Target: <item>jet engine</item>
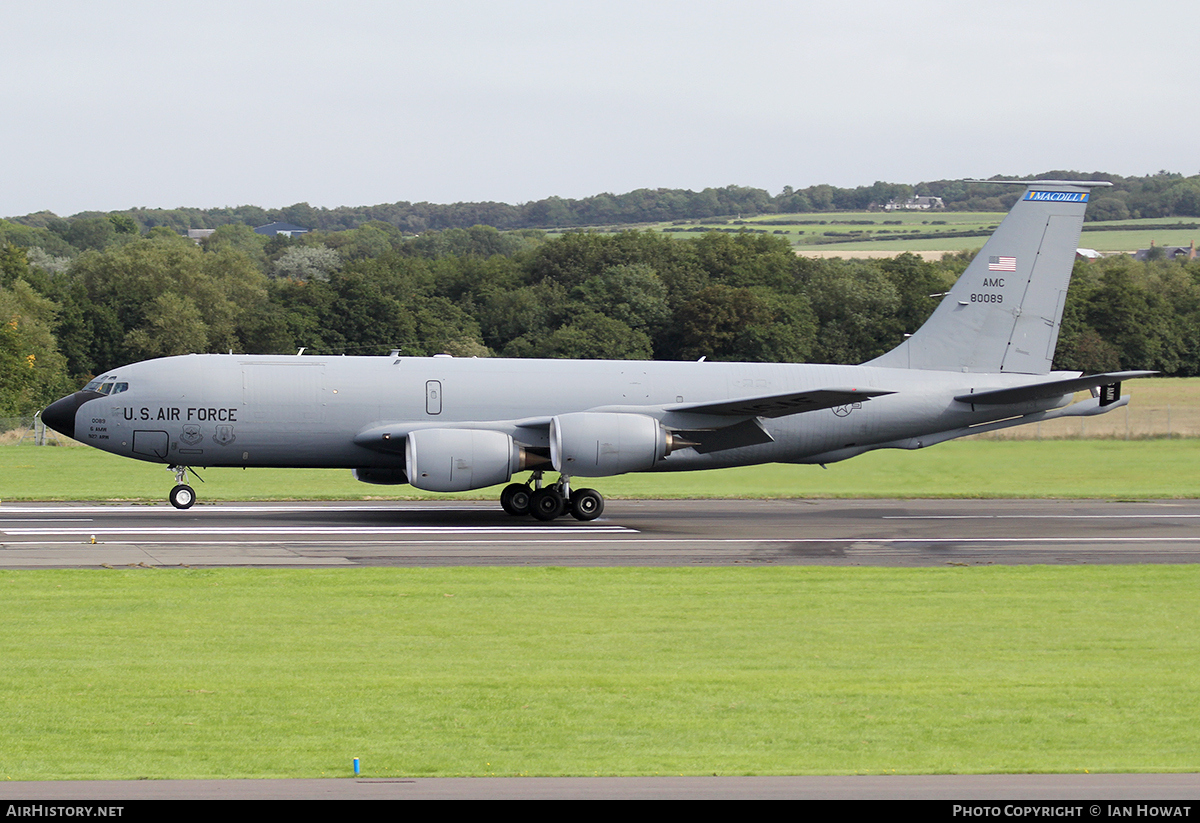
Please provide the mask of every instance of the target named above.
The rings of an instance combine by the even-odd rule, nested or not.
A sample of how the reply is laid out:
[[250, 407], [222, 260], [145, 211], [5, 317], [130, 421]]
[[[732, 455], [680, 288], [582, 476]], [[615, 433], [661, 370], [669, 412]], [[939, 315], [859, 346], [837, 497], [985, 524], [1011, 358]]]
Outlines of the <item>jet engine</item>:
[[555, 416], [550, 423], [551, 462], [555, 470], [570, 476], [609, 476], [628, 472], [649, 470], [660, 460], [675, 450], [696, 444], [681, 439], [664, 428], [659, 421], [646, 415], [623, 413], [581, 412]]
[[424, 490], [443, 492], [470, 490], [508, 482], [513, 473], [545, 460], [529, 454], [505, 432], [474, 429], [421, 429], [407, 433], [405, 449], [407, 476], [411, 485]]

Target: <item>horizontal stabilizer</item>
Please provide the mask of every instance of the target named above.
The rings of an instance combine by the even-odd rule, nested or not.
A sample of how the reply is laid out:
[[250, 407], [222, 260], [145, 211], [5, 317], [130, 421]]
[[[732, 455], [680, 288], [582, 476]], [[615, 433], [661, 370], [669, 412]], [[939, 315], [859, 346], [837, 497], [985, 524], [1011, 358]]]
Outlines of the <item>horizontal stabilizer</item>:
[[837, 407], [895, 393], [883, 390], [848, 388], [832, 388], [812, 391], [752, 397], [702, 404], [674, 404], [664, 407], [667, 411], [729, 416], [755, 416], [773, 418], [799, 413]]
[[958, 395], [955, 400], [966, 403], [988, 405], [999, 405], [1014, 404], [1046, 399], [1100, 386], [1118, 384], [1125, 380], [1156, 375], [1156, 371], [1127, 371], [1099, 374], [1024, 386]]

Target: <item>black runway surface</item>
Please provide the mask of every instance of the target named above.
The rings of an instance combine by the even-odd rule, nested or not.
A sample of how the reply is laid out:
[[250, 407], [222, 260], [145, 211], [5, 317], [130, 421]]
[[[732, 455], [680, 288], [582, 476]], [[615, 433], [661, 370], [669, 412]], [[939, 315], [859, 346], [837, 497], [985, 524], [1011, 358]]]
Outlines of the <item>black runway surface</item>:
[[491, 502], [211, 504], [180, 512], [168, 506], [107, 506], [82, 504], [0, 505], [0, 568], [136, 566], [444, 566], [448, 565], [681, 566], [744, 564], [922, 566], [953, 564], [1103, 564], [1200, 562], [1200, 502], [1189, 500], [1134, 502], [1033, 500], [719, 500], [611, 501], [601, 519], [585, 524], [567, 517], [548, 523], [505, 515]]

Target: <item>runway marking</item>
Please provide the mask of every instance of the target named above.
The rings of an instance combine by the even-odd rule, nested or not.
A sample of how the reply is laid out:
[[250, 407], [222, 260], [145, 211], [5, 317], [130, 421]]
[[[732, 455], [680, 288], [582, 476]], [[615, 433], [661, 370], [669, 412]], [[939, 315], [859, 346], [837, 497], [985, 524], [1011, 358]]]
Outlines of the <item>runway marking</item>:
[[0, 525], [11, 523], [20, 523], [29, 522], [44, 523], [67, 522], [94, 522], [94, 518], [26, 518], [22, 519], [0, 519]]
[[132, 534], [212, 534], [216, 535], [249, 534], [313, 535], [322, 534], [483, 534], [510, 535], [575, 534], [640, 534], [637, 530], [619, 526], [513, 527], [455, 526], [338, 527], [193, 527], [184, 526], [163, 528], [141, 527], [97, 527], [80, 529], [58, 528], [21, 528], [0, 530], [5, 534], [17, 536], [55, 535]]
[[[582, 540], [557, 539], [538, 541], [538, 544], [561, 544], [584, 543], [597, 546], [608, 543], [655, 544], [679, 543], [684, 544], [897, 544], [1028, 543], [1083, 543], [1200, 542], [1200, 536], [1122, 538], [1118, 537], [1032, 537], [990, 538], [975, 537], [953, 538], [822, 538], [801, 539], [781, 537], [777, 538], [640, 538], [635, 530], [628, 530], [625, 536], [608, 538], [602, 533], [592, 539]], [[94, 545], [273, 545], [315, 542], [321, 545], [373, 545], [349, 540], [294, 541], [268, 540], [246, 541], [163, 540], [129, 540]], [[528, 545], [527, 541], [511, 541], [466, 539], [462, 540], [408, 540], [390, 541], [389, 545], [494, 545], [500, 542], [518, 542]], [[76, 546], [93, 544], [61, 541], [40, 542], [36, 545], [65, 545]], [[28, 547], [27, 543], [15, 542], [2, 545], [7, 548]], [[102, 532], [84, 530], [81, 534], [98, 534]], [[526, 532], [505, 532], [520, 537]], [[547, 533], [532, 528], [528, 533]], [[125, 534], [129, 532], [117, 530], [115, 534]], [[580, 532], [580, 528], [573, 528], [570, 532]], [[51, 532], [58, 535], [66, 532]], [[340, 533], [354, 533], [347, 530]]]
[[126, 513], [153, 514], [174, 513], [173, 516], [210, 515], [229, 513], [252, 513], [355, 512], [362, 511], [400, 513], [422, 511], [498, 511], [495, 504], [483, 502], [473, 504], [409, 505], [399, 501], [391, 505], [340, 505], [332, 500], [326, 505], [289, 505], [229, 506], [200, 505], [186, 510], [179, 510], [166, 504], [146, 505], [80, 506], [30, 507], [3, 506], [0, 510], [2, 514], [67, 513]]
[[924, 520], [928, 519], [943, 520], [988, 519], [1165, 519], [1200, 518], [1200, 514], [1133, 514], [1059, 515], [885, 515], [880, 519], [889, 520]]

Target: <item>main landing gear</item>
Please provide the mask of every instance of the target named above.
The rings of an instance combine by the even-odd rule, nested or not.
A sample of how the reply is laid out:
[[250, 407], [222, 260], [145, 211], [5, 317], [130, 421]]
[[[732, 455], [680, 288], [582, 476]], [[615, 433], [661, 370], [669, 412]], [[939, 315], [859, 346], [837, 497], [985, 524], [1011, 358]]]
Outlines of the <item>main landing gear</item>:
[[187, 474], [190, 469], [184, 466], [169, 466], [168, 468], [175, 474], [176, 484], [171, 490], [168, 496], [169, 501], [176, 509], [189, 509], [196, 501], [197, 497], [193, 488], [184, 482], [187, 478]]
[[527, 483], [512, 483], [503, 490], [500, 500], [503, 509], [509, 514], [515, 516], [531, 515], [538, 520], [546, 522], [556, 519], [569, 511], [572, 516], [581, 521], [590, 521], [600, 517], [604, 508], [604, 498], [600, 493], [592, 489], [571, 490], [569, 477], [563, 475], [555, 485], [542, 487], [542, 472], [535, 471], [531, 479], [532, 486]]

